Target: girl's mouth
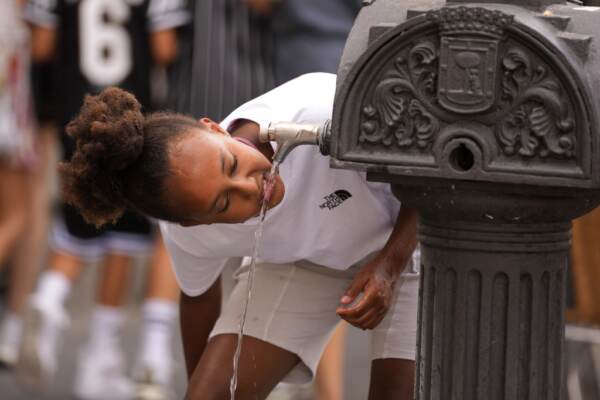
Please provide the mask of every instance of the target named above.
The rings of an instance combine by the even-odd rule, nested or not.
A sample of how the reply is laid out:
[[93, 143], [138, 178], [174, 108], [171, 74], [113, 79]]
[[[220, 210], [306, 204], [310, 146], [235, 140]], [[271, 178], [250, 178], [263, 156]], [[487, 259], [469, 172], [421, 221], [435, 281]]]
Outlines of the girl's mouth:
[[261, 188], [261, 203], [264, 202], [269, 203], [272, 197], [274, 190], [276, 180], [275, 176], [271, 176], [270, 172], [264, 172], [263, 176]]

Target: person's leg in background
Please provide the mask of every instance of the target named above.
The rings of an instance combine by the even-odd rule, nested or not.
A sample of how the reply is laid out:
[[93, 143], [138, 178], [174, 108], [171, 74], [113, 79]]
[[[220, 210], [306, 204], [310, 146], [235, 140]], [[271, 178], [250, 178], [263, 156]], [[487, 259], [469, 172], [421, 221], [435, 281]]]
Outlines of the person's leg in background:
[[[2, 361], [14, 365], [23, 333], [23, 313], [30, 293], [34, 284], [41, 254], [44, 250], [44, 239], [46, 232], [48, 188], [46, 174], [56, 132], [50, 113], [46, 113], [47, 109], [37, 102], [39, 91], [33, 80], [35, 74], [31, 63], [30, 44], [31, 37], [23, 23], [20, 12], [7, 5], [3, 9], [3, 16], [7, 18], [1, 25], [6, 29], [1, 36], [8, 38], [9, 42], [16, 39], [14, 53], [5, 41], [2, 46], [6, 48], [3, 54], [12, 57], [10, 66], [17, 67], [7, 76], [9, 85], [2, 85], [2, 94], [9, 96], [8, 110], [12, 110], [13, 118], [3, 114], [0, 119], [4, 128], [10, 127], [7, 132], [12, 136], [12, 149], [2, 154], [11, 159], [10, 163], [2, 166], [2, 181], [0, 213], [2, 213], [0, 228], [0, 264], [4, 265], [8, 257], [13, 257], [10, 264], [12, 268], [7, 295], [6, 311], [0, 329], [0, 349]], [[22, 6], [23, 1], [16, 1], [18, 7]], [[32, 110], [36, 111], [35, 119]]]
[[30, 388], [39, 390], [48, 386], [52, 380], [58, 367], [58, 357], [61, 337], [69, 322], [69, 318], [65, 308], [65, 304], [80, 273], [82, 266], [82, 259], [77, 255], [52, 249], [49, 256], [49, 266], [40, 276], [37, 288], [31, 297], [25, 321], [25, 330], [20, 350], [17, 372], [20, 382]]
[[146, 218], [128, 211], [115, 224], [106, 227], [104, 247], [106, 255], [101, 276], [98, 282], [96, 301], [91, 312], [88, 337], [80, 352], [74, 386], [74, 394], [81, 400], [107, 400], [106, 388], [111, 387], [110, 400], [129, 399], [134, 396], [134, 385], [127, 375], [125, 359], [121, 343], [123, 328], [127, 319], [127, 309], [124, 307], [130, 287], [131, 264], [134, 259], [149, 252], [152, 248], [154, 234], [152, 225]]
[[101, 279], [98, 286], [96, 302], [91, 314], [90, 329], [88, 338], [80, 353], [74, 390], [77, 397], [84, 400], [107, 399], [106, 388], [111, 387], [111, 400], [133, 398], [135, 388], [132, 381], [127, 375], [124, 355], [121, 344], [121, 334], [127, 318], [127, 310], [124, 306], [130, 287], [131, 264], [134, 259], [151, 251], [153, 245], [154, 229], [150, 222], [145, 218], [128, 210], [115, 224], [107, 227], [104, 246], [107, 254]]
[[48, 260], [48, 267], [40, 276], [37, 287], [31, 297], [26, 318], [26, 327], [18, 364], [17, 372], [21, 382], [28, 387], [40, 389], [46, 387], [52, 380], [58, 366], [58, 356], [64, 331], [69, 324], [69, 320], [65, 305], [82, 270], [84, 262], [99, 258], [104, 252], [104, 232], [85, 223], [79, 214], [73, 207], [63, 204], [61, 216], [53, 223], [51, 249]]
[[46, 250], [46, 241], [48, 222], [50, 198], [49, 182], [51, 181], [49, 172], [53, 171], [56, 129], [53, 124], [41, 124], [37, 137], [39, 150], [36, 167], [31, 173], [28, 180], [29, 187], [28, 192], [30, 197], [26, 230], [22, 231], [12, 258], [9, 286], [7, 294], [6, 309], [0, 328], [0, 362], [10, 367], [17, 361], [20, 344], [23, 332], [23, 320], [28, 298], [33, 290], [41, 261]]
[[125, 362], [120, 343], [120, 334], [127, 317], [124, 310], [125, 294], [129, 287], [129, 279], [132, 257], [128, 254], [111, 252], [105, 257], [97, 284], [96, 299], [94, 306], [91, 311], [88, 338], [79, 353], [78, 366], [75, 379], [74, 392], [79, 399], [103, 399], [107, 396], [106, 389], [110, 387], [112, 399], [130, 398], [132, 393], [132, 384], [126, 377]]
[[179, 288], [171, 267], [169, 256], [159, 232], [158, 234], [147, 276], [147, 289], [142, 311], [141, 339], [133, 374], [137, 384], [137, 399], [165, 399], [173, 397], [171, 387], [173, 371], [172, 340], [174, 330], [178, 316]]
[[30, 172], [23, 168], [2, 164], [0, 167], [0, 200], [0, 264], [3, 264], [14, 249], [19, 238], [27, 226], [30, 200], [29, 187]]
[[[0, 169], [0, 227], [0, 267], [6, 266], [9, 257], [16, 247], [29, 221], [28, 212], [30, 198], [29, 193], [29, 181], [30, 177], [27, 171], [13, 168], [4, 164]], [[16, 361], [18, 353], [14, 347], [20, 337], [22, 330], [22, 320], [20, 316], [20, 305], [14, 301], [14, 285], [21, 273], [14, 268], [10, 272], [9, 288], [6, 311], [3, 316], [0, 328], [0, 365], [6, 367], [12, 367]]]

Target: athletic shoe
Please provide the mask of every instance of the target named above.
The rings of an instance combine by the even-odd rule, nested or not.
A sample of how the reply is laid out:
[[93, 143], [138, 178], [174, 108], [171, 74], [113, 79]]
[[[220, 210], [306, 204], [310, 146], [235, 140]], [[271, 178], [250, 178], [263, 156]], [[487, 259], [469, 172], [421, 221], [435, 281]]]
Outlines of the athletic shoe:
[[21, 340], [23, 335], [23, 322], [21, 317], [16, 314], [7, 311], [3, 316], [0, 326], [0, 369], [12, 369], [17, 362]]
[[129, 400], [133, 398], [135, 393], [133, 382], [125, 376], [124, 360], [117, 348], [111, 349], [104, 349], [92, 351], [88, 349], [83, 350], [80, 354], [78, 366], [75, 379], [74, 392], [75, 396], [82, 400]]
[[15, 365], [17, 361], [18, 357], [18, 350], [16, 346], [12, 346], [6, 343], [0, 342], [0, 369], [12, 369]]
[[34, 296], [30, 303], [30, 308], [26, 315], [24, 336], [21, 345], [20, 354], [17, 366], [17, 377], [20, 382], [31, 389], [41, 390], [47, 387], [54, 377], [58, 365], [57, 359], [59, 343], [62, 334], [69, 323], [68, 315], [61, 305], [48, 303]]

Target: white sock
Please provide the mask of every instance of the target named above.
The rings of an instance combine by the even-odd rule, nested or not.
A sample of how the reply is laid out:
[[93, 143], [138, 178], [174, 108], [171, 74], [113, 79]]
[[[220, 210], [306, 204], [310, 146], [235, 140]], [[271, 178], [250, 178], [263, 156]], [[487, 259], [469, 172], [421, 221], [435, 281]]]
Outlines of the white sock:
[[96, 305], [92, 313], [89, 327], [90, 331], [87, 346], [90, 351], [118, 351], [119, 334], [122, 326], [125, 320], [125, 313], [120, 308]]
[[11, 312], [7, 312], [2, 323], [0, 330], [0, 339], [4, 345], [10, 346], [14, 348], [18, 348], [20, 346], [23, 329], [23, 320], [21, 316], [15, 313]]
[[142, 337], [138, 353], [138, 360], [137, 365], [140, 367], [147, 366], [159, 370], [157, 373], [163, 376], [156, 377], [160, 380], [168, 382], [171, 367], [172, 337], [173, 328], [178, 314], [177, 302], [158, 299], [149, 299], [144, 302], [142, 309], [143, 320]]
[[37, 291], [34, 295], [41, 300], [40, 301], [63, 305], [65, 302], [71, 291], [72, 285], [71, 281], [63, 274], [55, 271], [44, 271], [40, 278]]

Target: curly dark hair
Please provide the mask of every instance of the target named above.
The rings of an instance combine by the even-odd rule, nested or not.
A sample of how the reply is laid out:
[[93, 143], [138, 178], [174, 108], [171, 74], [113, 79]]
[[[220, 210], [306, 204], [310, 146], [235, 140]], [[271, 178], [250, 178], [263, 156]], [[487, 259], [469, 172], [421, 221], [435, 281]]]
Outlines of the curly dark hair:
[[75, 151], [70, 161], [62, 162], [59, 167], [64, 200], [78, 208], [86, 221], [97, 226], [116, 221], [128, 207], [155, 218], [171, 221], [178, 221], [182, 218], [165, 197], [165, 179], [171, 172], [169, 166], [169, 144], [199, 126], [193, 118], [173, 113], [155, 113], [144, 116], [141, 111], [141, 105], [132, 94], [117, 88], [107, 88], [98, 95], [86, 97], [80, 112], [67, 126], [67, 132], [75, 142]]

